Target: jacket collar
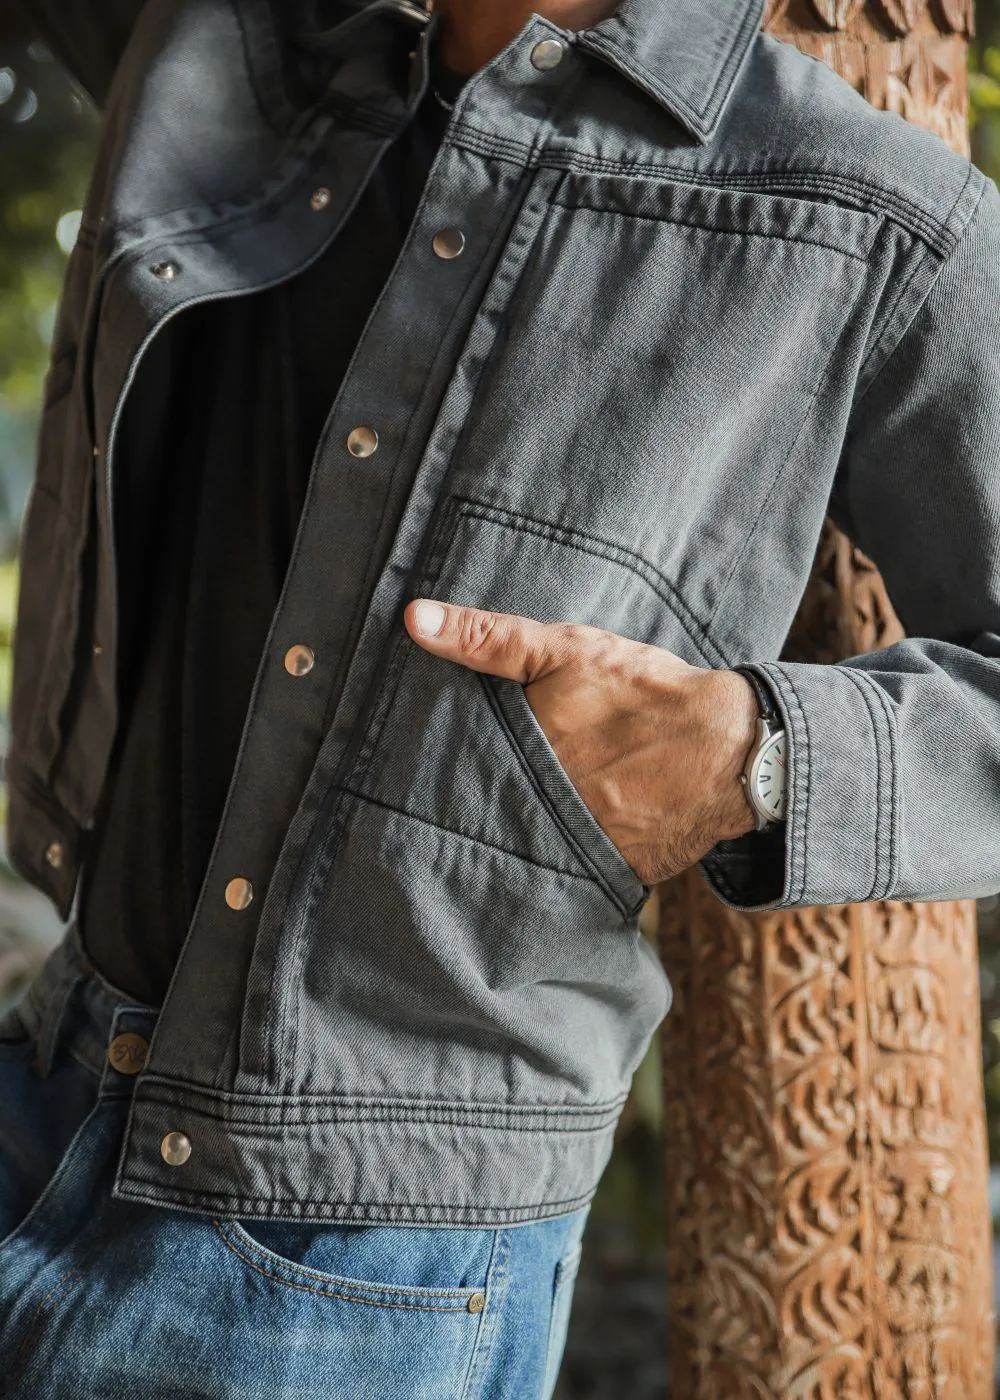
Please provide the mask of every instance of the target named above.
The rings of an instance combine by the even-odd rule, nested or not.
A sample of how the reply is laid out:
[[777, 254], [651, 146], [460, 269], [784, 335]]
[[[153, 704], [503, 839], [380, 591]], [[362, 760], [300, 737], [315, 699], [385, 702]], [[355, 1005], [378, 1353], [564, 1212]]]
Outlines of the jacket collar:
[[604, 59], [670, 111], [698, 142], [707, 142], [715, 131], [762, 20], [765, 0], [623, 0], [616, 12], [596, 25], [577, 34], [577, 45]]
[[[575, 44], [605, 61], [668, 110], [697, 141], [705, 144], [715, 131], [761, 23], [766, 0], [622, 0], [617, 10], [598, 24], [574, 33]], [[390, 18], [406, 21], [411, 28], [423, 29], [430, 19], [426, 0], [336, 0], [334, 7], [340, 21], [316, 36], [316, 46], [332, 52], [358, 42], [372, 20]], [[291, 11], [286, 0], [235, 0], [249, 25], [251, 16], [274, 23], [275, 8], [284, 14], [286, 30]], [[274, 30], [258, 45], [250, 45], [251, 56], [259, 58], [258, 48], [274, 59]], [[316, 5], [296, 0], [314, 13]], [[292, 109], [286, 107], [283, 117], [288, 120]]]

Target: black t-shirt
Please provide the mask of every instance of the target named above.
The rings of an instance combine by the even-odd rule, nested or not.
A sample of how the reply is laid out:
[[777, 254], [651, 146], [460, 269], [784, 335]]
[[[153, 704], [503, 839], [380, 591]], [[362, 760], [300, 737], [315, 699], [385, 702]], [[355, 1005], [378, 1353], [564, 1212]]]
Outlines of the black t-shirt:
[[404, 240], [450, 115], [432, 89], [452, 101], [465, 81], [432, 56], [432, 85], [409, 125], [387, 150], [345, 226], [315, 264], [282, 286], [183, 312], [161, 344], [154, 342], [140, 372], [155, 375], [169, 406], [167, 433], [143, 420], [125, 404], [116, 469], [116, 528], [120, 577], [130, 583], [120, 605], [120, 722], [87, 862], [82, 873], [77, 915], [85, 948], [103, 976], [140, 1001], [161, 1004], [194, 912], [233, 772], [255, 675], [287, 570], [317, 443], [352, 354]]

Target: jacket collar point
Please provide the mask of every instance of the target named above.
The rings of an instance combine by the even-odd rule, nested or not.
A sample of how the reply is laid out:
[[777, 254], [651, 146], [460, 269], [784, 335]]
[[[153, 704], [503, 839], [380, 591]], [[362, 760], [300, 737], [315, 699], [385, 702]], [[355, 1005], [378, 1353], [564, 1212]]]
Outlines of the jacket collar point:
[[668, 111], [700, 145], [708, 142], [715, 133], [763, 20], [765, 0], [623, 0], [618, 9], [606, 19], [576, 35], [579, 46], [605, 60]]

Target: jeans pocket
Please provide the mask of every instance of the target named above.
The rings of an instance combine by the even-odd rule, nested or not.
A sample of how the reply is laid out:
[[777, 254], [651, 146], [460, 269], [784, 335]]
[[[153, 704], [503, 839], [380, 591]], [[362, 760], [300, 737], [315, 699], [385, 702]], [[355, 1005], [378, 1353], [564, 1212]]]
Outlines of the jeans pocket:
[[[451, 1284], [443, 1281], [445, 1270], [457, 1268], [453, 1260], [437, 1262], [433, 1256], [439, 1246], [433, 1235], [443, 1236], [452, 1232], [357, 1226], [329, 1226], [324, 1224], [217, 1220], [212, 1223], [227, 1247], [252, 1269], [280, 1283], [344, 1301], [432, 1311], [481, 1312], [485, 1304], [485, 1262], [475, 1281]], [[463, 1261], [460, 1272], [464, 1280], [480, 1269]], [[427, 1283], [429, 1269], [439, 1282]]]
[[582, 1242], [578, 1242], [557, 1264], [553, 1286], [553, 1295], [547, 1344], [544, 1380], [540, 1400], [549, 1400], [555, 1388], [566, 1343], [575, 1284], [582, 1255]]
[[495, 1231], [436, 1229], [225, 1220], [216, 1218], [211, 1222], [239, 1272], [230, 1276], [235, 1308], [249, 1308], [248, 1319], [276, 1338], [294, 1333], [298, 1341], [294, 1367], [320, 1393], [335, 1395], [341, 1400], [381, 1400], [388, 1395], [427, 1395], [439, 1400], [462, 1400], [484, 1318], [490, 1315], [493, 1289], [488, 1281]]

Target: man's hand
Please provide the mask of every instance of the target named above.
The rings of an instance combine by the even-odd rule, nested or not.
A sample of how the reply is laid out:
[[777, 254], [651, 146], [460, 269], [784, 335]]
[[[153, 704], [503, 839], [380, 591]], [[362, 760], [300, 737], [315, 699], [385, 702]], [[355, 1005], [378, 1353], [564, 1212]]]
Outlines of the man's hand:
[[478, 671], [521, 682], [537, 720], [587, 807], [642, 881], [653, 885], [694, 864], [721, 839], [731, 839], [754, 828], [754, 819], [738, 777], [754, 738], [758, 706], [752, 688], [739, 673], [691, 666], [667, 650], [635, 642], [595, 627], [573, 624], [543, 624], [527, 618], [418, 599], [406, 606], [405, 623], [412, 637], [428, 651]]

